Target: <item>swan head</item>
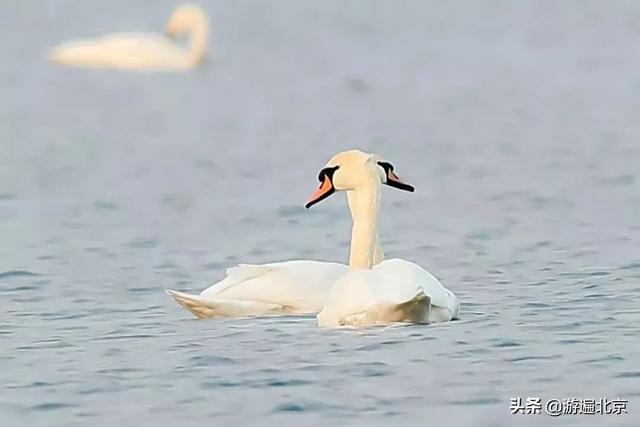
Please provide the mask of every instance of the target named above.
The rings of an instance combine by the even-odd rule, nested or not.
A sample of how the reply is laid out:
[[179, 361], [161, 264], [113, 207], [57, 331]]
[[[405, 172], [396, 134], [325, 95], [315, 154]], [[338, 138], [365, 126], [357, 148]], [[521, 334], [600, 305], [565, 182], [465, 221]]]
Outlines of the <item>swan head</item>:
[[191, 30], [198, 20], [203, 21], [206, 19], [205, 14], [202, 8], [195, 4], [184, 4], [175, 8], [166, 27], [165, 32], [169, 37], [175, 37]]
[[369, 184], [371, 180], [403, 190], [413, 192], [414, 187], [404, 182], [395, 174], [393, 165], [378, 155], [363, 152], [359, 150], [349, 150], [335, 155], [319, 173], [318, 179], [321, 183], [319, 187], [311, 196], [304, 207], [308, 208], [332, 195], [336, 191], [347, 191], [356, 190], [360, 187]]

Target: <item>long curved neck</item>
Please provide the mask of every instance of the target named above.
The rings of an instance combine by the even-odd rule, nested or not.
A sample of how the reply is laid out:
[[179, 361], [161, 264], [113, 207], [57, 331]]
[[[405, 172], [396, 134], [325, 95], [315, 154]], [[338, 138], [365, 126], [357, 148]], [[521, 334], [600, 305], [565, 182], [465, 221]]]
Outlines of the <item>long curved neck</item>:
[[196, 65], [202, 62], [207, 47], [209, 34], [209, 27], [207, 19], [205, 16], [199, 14], [194, 16], [192, 26], [190, 32], [190, 37], [189, 48], [187, 54], [187, 60], [190, 65]]
[[[376, 265], [385, 260], [385, 256], [381, 244], [378, 232], [377, 233], [377, 226], [375, 234], [374, 239], [373, 265]], [[352, 219], [355, 217], [354, 212], [355, 195], [354, 191], [348, 191], [346, 192], [348, 204]]]
[[381, 190], [378, 176], [372, 174], [370, 178], [364, 181], [357, 189], [353, 190], [353, 199], [350, 204], [350, 208], [352, 211], [353, 220], [351, 240], [351, 249], [349, 263], [350, 269], [370, 269], [374, 264], [374, 259], [376, 251], [377, 233], [377, 222], [380, 205], [380, 196]]

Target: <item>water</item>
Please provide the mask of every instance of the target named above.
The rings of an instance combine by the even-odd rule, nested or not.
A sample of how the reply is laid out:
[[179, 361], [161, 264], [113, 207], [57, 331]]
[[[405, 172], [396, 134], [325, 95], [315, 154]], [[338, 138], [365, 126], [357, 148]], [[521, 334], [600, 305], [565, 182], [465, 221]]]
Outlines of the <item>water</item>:
[[[0, 426], [62, 426], [329, 425], [444, 424], [452, 426], [571, 425], [634, 426], [640, 401], [639, 295], [640, 291], [640, 120], [640, 5], [632, 2], [330, 2], [206, 2], [213, 21], [212, 59], [201, 71], [180, 75], [143, 75], [58, 68], [41, 60], [46, 48], [62, 40], [118, 30], [160, 30], [173, 3], [165, 1], [3, 2], [0, 6], [0, 93]], [[318, 330], [313, 316], [196, 322], [162, 292], [167, 287], [196, 292], [222, 276], [227, 265], [301, 258], [346, 261], [349, 225], [343, 196], [335, 196], [308, 212], [302, 208], [321, 167], [335, 152], [354, 147], [379, 152], [393, 162], [399, 175], [416, 186], [414, 195], [385, 188], [381, 230], [386, 254], [416, 261], [438, 276], [462, 301], [462, 320], [450, 324], [343, 331]], [[551, 398], [628, 398], [628, 416], [510, 415], [511, 396]]]

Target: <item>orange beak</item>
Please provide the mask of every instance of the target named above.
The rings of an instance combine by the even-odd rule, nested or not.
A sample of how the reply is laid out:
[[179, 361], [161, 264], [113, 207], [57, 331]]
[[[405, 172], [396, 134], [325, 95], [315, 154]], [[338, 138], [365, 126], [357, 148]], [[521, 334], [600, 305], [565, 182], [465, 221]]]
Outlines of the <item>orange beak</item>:
[[335, 190], [332, 183], [330, 178], [325, 175], [323, 180], [321, 184], [317, 190], [310, 196], [305, 205], [307, 209], [319, 202], [330, 196]]

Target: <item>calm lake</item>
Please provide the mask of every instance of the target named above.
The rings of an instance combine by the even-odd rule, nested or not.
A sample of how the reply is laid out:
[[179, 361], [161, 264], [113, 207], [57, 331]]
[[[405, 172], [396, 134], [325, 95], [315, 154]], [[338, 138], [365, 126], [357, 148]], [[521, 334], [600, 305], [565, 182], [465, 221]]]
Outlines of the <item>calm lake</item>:
[[[205, 67], [185, 74], [141, 74], [65, 68], [45, 62], [46, 49], [62, 41], [116, 31], [161, 31], [175, 2], [134, 0], [86, 1], [1, 1], [0, 6], [0, 314], [0, 426], [328, 426], [440, 426], [637, 425], [640, 390], [640, 3], [625, 1], [409, 1], [202, 1], [212, 21], [212, 39]], [[462, 320], [445, 324], [345, 330], [320, 330], [313, 316], [197, 321], [165, 295], [166, 288], [197, 292], [223, 277], [226, 268], [241, 262], [258, 263], [292, 259], [347, 261], [350, 225], [343, 194], [306, 211], [302, 204], [317, 185], [317, 173], [334, 153], [354, 147], [382, 154], [417, 191], [412, 194], [384, 188], [380, 230], [386, 255], [415, 261], [435, 275], [462, 301]], [[627, 414], [603, 415], [511, 415], [510, 400], [516, 399], [628, 399]]]

